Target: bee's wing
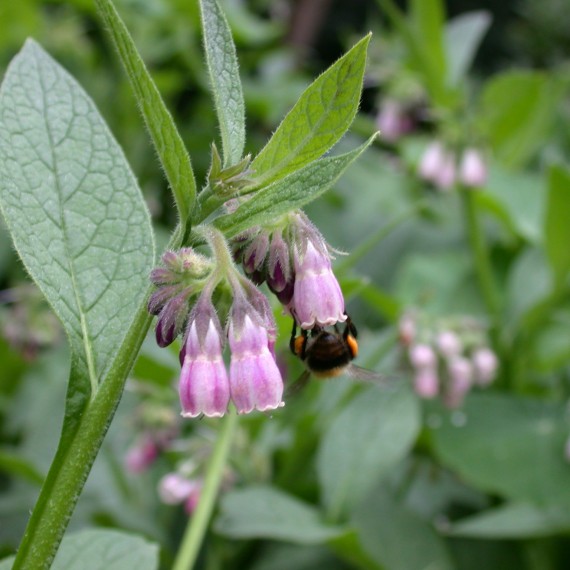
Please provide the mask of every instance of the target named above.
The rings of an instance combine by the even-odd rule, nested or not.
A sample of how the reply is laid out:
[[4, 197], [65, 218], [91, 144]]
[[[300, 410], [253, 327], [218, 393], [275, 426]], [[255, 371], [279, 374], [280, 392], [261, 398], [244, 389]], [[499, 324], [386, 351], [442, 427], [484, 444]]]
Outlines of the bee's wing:
[[311, 372], [305, 369], [300, 376], [294, 381], [288, 385], [286, 391], [285, 398], [288, 398], [297, 394], [306, 386], [310, 378]]
[[382, 374], [350, 363], [343, 372], [345, 374], [349, 377], [359, 381], [374, 383], [379, 385], [388, 387], [392, 386], [393, 387], [398, 378], [394, 376]]

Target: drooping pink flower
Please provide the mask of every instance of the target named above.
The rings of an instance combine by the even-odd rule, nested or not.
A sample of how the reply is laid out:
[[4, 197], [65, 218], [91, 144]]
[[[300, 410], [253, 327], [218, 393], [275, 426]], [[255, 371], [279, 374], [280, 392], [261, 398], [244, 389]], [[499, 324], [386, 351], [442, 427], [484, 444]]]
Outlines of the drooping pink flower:
[[179, 386], [179, 391], [183, 417], [195, 417], [203, 414], [210, 417], [219, 417], [224, 415], [227, 410], [230, 396], [229, 382], [222, 354], [222, 348], [221, 327], [214, 308], [208, 295], [203, 294], [197, 303], [190, 317], [183, 350], [183, 360]]
[[283, 381], [271, 349], [272, 345], [265, 327], [258, 314], [246, 300], [234, 296], [234, 304], [232, 308], [228, 329], [228, 338], [231, 351], [230, 374], [230, 388], [231, 398], [239, 414], [248, 413], [255, 409], [262, 411], [273, 409], [283, 406]]
[[339, 284], [332, 270], [330, 256], [320, 248], [315, 247], [313, 241], [307, 241], [305, 252], [299, 252], [295, 258], [295, 280], [293, 296], [290, 306], [290, 310], [300, 327], [304, 329], [310, 329], [316, 325], [321, 326], [329, 326], [346, 320], [344, 298]]
[[473, 373], [471, 362], [466, 358], [458, 356], [448, 362], [448, 367], [449, 381], [444, 398], [444, 402], [448, 407], [453, 408], [461, 406], [472, 385]]
[[475, 383], [481, 386], [485, 386], [491, 383], [495, 378], [498, 367], [498, 360], [496, 354], [489, 348], [484, 347], [475, 350], [471, 357], [473, 366], [474, 378]]
[[474, 188], [484, 186], [487, 180], [487, 168], [483, 157], [480, 151], [474, 148], [467, 148], [463, 153], [459, 169], [459, 181], [467, 187]]

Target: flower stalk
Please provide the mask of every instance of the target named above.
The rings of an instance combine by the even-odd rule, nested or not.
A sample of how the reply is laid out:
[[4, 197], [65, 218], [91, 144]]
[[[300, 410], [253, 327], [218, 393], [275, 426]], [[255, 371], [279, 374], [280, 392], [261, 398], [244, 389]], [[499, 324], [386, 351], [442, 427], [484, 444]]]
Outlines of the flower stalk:
[[215, 445], [205, 477], [204, 483], [198, 504], [190, 519], [177, 554], [172, 570], [191, 570], [194, 566], [214, 509], [220, 486], [238, 421], [238, 414], [232, 409], [224, 418]]

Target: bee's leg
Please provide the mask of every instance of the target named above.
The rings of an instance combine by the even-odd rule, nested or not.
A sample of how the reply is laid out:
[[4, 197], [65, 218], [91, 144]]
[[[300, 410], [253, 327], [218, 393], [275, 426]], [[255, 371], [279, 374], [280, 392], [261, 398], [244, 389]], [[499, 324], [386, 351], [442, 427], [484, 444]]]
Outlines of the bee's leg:
[[295, 318], [293, 318], [293, 323], [292, 332], [291, 334], [289, 346], [292, 353], [297, 356], [296, 345], [295, 341], [296, 337], [297, 326]]
[[350, 335], [356, 339], [358, 335], [356, 327], [349, 316], [345, 312], [346, 318], [347, 316], [345, 323], [345, 329], [343, 335], [345, 339]]
[[302, 360], [304, 360], [306, 356], [306, 347], [308, 339], [308, 331], [301, 328], [301, 335], [297, 336], [296, 332], [297, 328], [296, 322], [294, 319], [293, 326], [289, 346], [292, 353], [297, 356]]

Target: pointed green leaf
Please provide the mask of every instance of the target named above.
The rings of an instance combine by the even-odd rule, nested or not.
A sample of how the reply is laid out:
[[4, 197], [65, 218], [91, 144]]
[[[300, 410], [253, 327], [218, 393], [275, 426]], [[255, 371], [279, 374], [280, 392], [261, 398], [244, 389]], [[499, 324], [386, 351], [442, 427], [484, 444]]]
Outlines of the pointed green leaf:
[[201, 13], [206, 57], [221, 134], [224, 163], [225, 167], [235, 164], [241, 159], [245, 142], [245, 116], [243, 96], [235, 47], [229, 26], [217, 0], [200, 0]]
[[262, 184], [285, 176], [306, 165], [326, 152], [342, 137], [352, 122], [358, 108], [366, 60], [366, 50], [371, 37], [369, 33], [346, 54], [321, 75], [307, 88], [293, 108], [287, 115], [267, 144], [253, 161], [252, 168], [255, 172], [256, 181]]
[[563, 284], [570, 269], [570, 171], [564, 167], [555, 165], [551, 167], [548, 180], [548, 199], [545, 224], [545, 246], [548, 257], [558, 283]]
[[233, 213], [219, 217], [215, 221], [216, 227], [230, 237], [255, 225], [262, 225], [273, 220], [277, 217], [304, 206], [321, 195], [334, 184], [350, 164], [360, 156], [372, 142], [377, 135], [373, 135], [368, 141], [356, 149], [342, 155], [329, 157], [316, 161], [259, 191], [249, 200], [245, 202]]
[[74, 377], [88, 378], [94, 387], [107, 371], [145, 294], [149, 272], [154, 258], [150, 219], [135, 179], [121, 150], [90, 99], [74, 79], [34, 42], [29, 40], [10, 65], [0, 91], [0, 207], [22, 261], [63, 323], [71, 344]]
[[481, 42], [492, 21], [490, 14], [485, 11], [474, 11], [454, 17], [447, 25], [445, 31], [445, 48], [447, 63], [447, 83], [451, 86], [457, 86], [465, 77], [470, 67]]
[[403, 384], [396, 389], [384, 389], [374, 386], [364, 391], [352, 400], [335, 419], [324, 436], [317, 457], [317, 469], [322, 491], [322, 498], [333, 521], [357, 505], [378, 481], [405, 456], [415, 441], [420, 425], [419, 410], [416, 398]]
[[185, 225], [193, 209], [196, 196], [196, 185], [190, 158], [174, 122], [127, 29], [110, 0], [96, 0], [99, 12], [109, 32], [130, 81], [138, 105], [140, 109], [175, 199], [181, 223]]

